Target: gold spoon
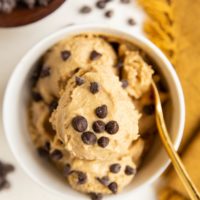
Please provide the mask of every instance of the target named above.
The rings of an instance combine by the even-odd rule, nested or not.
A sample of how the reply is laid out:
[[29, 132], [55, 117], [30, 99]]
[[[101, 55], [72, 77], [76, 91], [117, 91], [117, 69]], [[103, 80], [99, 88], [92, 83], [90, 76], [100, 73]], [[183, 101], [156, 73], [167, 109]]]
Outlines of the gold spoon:
[[156, 84], [152, 81], [152, 87], [154, 92], [155, 104], [155, 111], [156, 121], [158, 129], [159, 134], [162, 142], [165, 148], [166, 152], [167, 152], [176, 171], [178, 175], [189, 195], [191, 199], [192, 200], [200, 200], [200, 195], [196, 187], [192, 181], [185, 168], [179, 156], [175, 150], [173, 146], [166, 127], [163, 115], [163, 113], [160, 98]]

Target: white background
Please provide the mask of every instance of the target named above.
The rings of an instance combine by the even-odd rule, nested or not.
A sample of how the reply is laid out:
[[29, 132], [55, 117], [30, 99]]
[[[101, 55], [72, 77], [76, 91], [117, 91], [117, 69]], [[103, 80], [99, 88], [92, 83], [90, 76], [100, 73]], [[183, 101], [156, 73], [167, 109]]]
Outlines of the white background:
[[[119, 0], [115, 0], [107, 5], [106, 9], [114, 9], [114, 16], [110, 19], [104, 17], [104, 11], [98, 9], [93, 9], [91, 13], [86, 15], [82, 15], [78, 13], [79, 8], [84, 4], [90, 5], [94, 8], [95, 0], [68, 0], [56, 11], [48, 17], [33, 24], [17, 28], [0, 29], [0, 112], [2, 113], [3, 94], [9, 77], [16, 65], [25, 53], [31, 47], [47, 35], [55, 31], [72, 23], [105, 23], [109, 26], [117, 26], [128, 31], [137, 33], [138, 34], [143, 34], [141, 28], [144, 18], [144, 13], [138, 6], [134, 0], [133, 0], [131, 4], [120, 4]], [[0, 192], [0, 200], [61, 200], [63, 199], [45, 190], [32, 181], [22, 170], [17, 163], [10, 151], [5, 138], [2, 123], [2, 118], [0, 115], [0, 160], [14, 164], [16, 168], [15, 172], [9, 175], [8, 178], [11, 183], [11, 188]], [[147, 186], [134, 193], [134, 196], [127, 199], [142, 200], [156, 200], [154, 186]], [[131, 26], [127, 25], [127, 19], [131, 17], [135, 18], [136, 24], [135, 26]]]

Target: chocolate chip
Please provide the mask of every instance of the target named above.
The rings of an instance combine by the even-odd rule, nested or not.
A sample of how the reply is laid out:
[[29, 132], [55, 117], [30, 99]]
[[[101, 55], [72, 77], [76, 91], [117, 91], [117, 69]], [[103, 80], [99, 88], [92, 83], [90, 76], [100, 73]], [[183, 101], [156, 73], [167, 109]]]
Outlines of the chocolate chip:
[[50, 155], [53, 160], [58, 160], [62, 159], [63, 155], [61, 151], [56, 149], [50, 154], [52, 155]]
[[43, 147], [39, 147], [37, 150], [39, 155], [40, 156], [45, 159], [48, 159], [49, 157], [49, 151], [47, 150]]
[[71, 56], [71, 52], [67, 50], [65, 50], [61, 52], [61, 57], [63, 60], [64, 61], [68, 60], [70, 57]]
[[53, 99], [55, 100], [52, 100], [49, 106], [50, 113], [51, 111], [52, 113], [54, 109], [55, 111], [56, 107], [57, 109], [58, 103], [57, 99]]
[[50, 75], [50, 72], [51, 68], [49, 67], [43, 67], [40, 73], [40, 77], [43, 78], [44, 78]]
[[108, 112], [107, 107], [106, 105], [102, 105], [102, 106], [97, 107], [95, 110], [96, 115], [100, 118], [105, 118], [106, 117]]
[[135, 20], [132, 18], [130, 18], [127, 20], [128, 24], [132, 26], [136, 24]]
[[105, 148], [109, 143], [109, 138], [107, 137], [100, 137], [97, 142], [98, 142], [98, 145], [103, 148]]
[[107, 2], [104, 0], [99, 0], [98, 2], [97, 0], [96, 7], [100, 9], [104, 9], [106, 5]]
[[81, 14], [87, 14], [91, 12], [92, 11], [91, 7], [90, 7], [86, 5], [82, 7], [81, 7], [79, 11]]
[[93, 126], [93, 130], [97, 133], [99, 133], [104, 132], [105, 128], [105, 123], [103, 121], [99, 120], [94, 122], [92, 128]]
[[102, 200], [103, 196], [101, 193], [90, 193], [89, 195], [91, 198], [91, 200]]
[[85, 82], [83, 78], [79, 77], [75, 77], [76, 84], [79, 86], [83, 84], [85, 83], [83, 82]]
[[110, 134], [116, 134], [118, 132], [119, 128], [119, 126], [117, 122], [115, 121], [111, 121], [107, 123], [105, 127], [105, 130]]
[[136, 173], [136, 169], [133, 168], [127, 165], [125, 168], [125, 171], [124, 171], [126, 175], [134, 175]]
[[124, 89], [128, 87], [128, 81], [126, 80], [121, 80], [121, 85], [123, 89], [124, 87]]
[[90, 60], [94, 61], [95, 60], [99, 59], [102, 55], [102, 54], [94, 50], [93, 50], [90, 55]]
[[119, 58], [117, 64], [116, 63], [116, 68], [120, 69], [121, 68], [123, 67], [123, 59], [121, 58]]
[[130, 3], [130, 0], [120, 0], [121, 3], [126, 4]]
[[40, 93], [33, 91], [32, 92], [32, 97], [35, 102], [38, 102], [42, 100], [42, 97]]
[[83, 132], [87, 129], [88, 125], [88, 123], [86, 119], [82, 116], [77, 116], [73, 118], [72, 121], [72, 125], [75, 130], [79, 132]]
[[96, 82], [91, 82], [90, 85], [90, 92], [93, 94], [95, 94], [99, 92], [99, 84]]
[[110, 172], [114, 173], [118, 173], [120, 171], [121, 167], [121, 165], [117, 163], [110, 165], [110, 169], [109, 167], [110, 171]]
[[84, 172], [78, 171], [76, 171], [77, 175], [78, 175], [78, 179], [77, 184], [85, 184], [87, 181], [87, 176]]
[[143, 107], [143, 111], [146, 115], [150, 115], [154, 114], [155, 110], [155, 105], [153, 104], [149, 104], [151, 105], [146, 105]]
[[109, 10], [105, 12], [105, 17], [110, 18], [113, 16], [114, 12], [113, 10]]
[[69, 164], [65, 164], [63, 171], [64, 177], [67, 177], [70, 173], [71, 169], [71, 165]]
[[96, 178], [102, 185], [107, 186], [108, 186], [109, 182], [109, 180], [108, 176], [104, 176], [101, 178], [98, 177]]
[[115, 193], [113, 194], [117, 193], [118, 188], [118, 184], [115, 182], [113, 182], [109, 184], [108, 187], [110, 191], [111, 189], [112, 193]]
[[92, 132], [89, 131], [87, 132], [82, 133], [81, 138], [84, 143], [88, 145], [92, 145], [96, 143], [97, 139], [96, 135]]

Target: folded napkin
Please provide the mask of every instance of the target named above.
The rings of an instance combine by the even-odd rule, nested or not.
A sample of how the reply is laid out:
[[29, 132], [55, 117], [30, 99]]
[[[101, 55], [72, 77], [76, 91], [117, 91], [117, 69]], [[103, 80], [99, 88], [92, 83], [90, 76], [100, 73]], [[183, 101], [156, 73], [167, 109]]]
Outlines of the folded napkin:
[[[182, 159], [188, 171], [200, 191], [200, 130], [200, 105], [200, 0], [150, 0], [138, 0], [139, 4], [143, 7], [146, 12], [148, 17], [144, 25], [144, 30], [147, 36], [151, 40], [166, 54], [173, 64], [180, 78], [184, 93], [186, 105], [186, 121], [184, 135], [180, 150], [182, 153]], [[188, 198], [187, 193], [173, 170], [170, 170], [168, 177], [168, 182], [167, 187], [162, 190], [159, 195], [160, 200], [184, 200]]]

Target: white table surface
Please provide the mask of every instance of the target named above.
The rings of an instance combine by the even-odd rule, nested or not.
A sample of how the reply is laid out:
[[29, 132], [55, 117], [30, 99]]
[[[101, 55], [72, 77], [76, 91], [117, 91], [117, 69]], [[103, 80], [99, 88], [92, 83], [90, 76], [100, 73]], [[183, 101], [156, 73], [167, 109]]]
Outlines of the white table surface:
[[[107, 5], [107, 9], [112, 9], [115, 11], [114, 15], [110, 20], [104, 17], [102, 10], [94, 9], [91, 13], [86, 15], [82, 15], [78, 13], [78, 9], [84, 4], [90, 5], [94, 8], [95, 0], [67, 0], [66, 3], [55, 12], [42, 20], [33, 24], [17, 28], [1, 29], [0, 27], [0, 112], [2, 113], [3, 94], [10, 75], [18, 62], [27, 51], [31, 47], [47, 35], [71, 23], [105, 23], [109, 26], [120, 26], [122, 29], [139, 34], [143, 34], [141, 28], [144, 18], [144, 13], [138, 6], [134, 0], [133, 0], [132, 4], [119, 4], [119, 0], [115, 0]], [[9, 174], [8, 178], [11, 183], [11, 188], [0, 192], [0, 200], [63, 200], [61, 198], [52, 193], [47, 192], [47, 191], [39, 186], [26, 175], [20, 167], [11, 153], [4, 135], [2, 124], [2, 114], [0, 117], [0, 159], [4, 161], [9, 162], [15, 165], [16, 169], [14, 173]], [[135, 192], [134, 195], [127, 199], [142, 200], [156, 200], [156, 194], [153, 186], [147, 186]], [[136, 26], [130, 26], [126, 23], [128, 17], [133, 17], [136, 21]]]

